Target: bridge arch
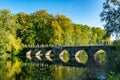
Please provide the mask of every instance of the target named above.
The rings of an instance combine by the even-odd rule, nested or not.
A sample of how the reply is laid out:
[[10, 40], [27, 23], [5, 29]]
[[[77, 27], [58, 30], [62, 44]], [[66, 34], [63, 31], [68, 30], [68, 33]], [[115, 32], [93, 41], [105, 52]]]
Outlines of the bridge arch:
[[105, 65], [107, 62], [107, 53], [108, 55], [107, 51], [106, 51], [102, 49], [100, 49], [96, 50], [96, 51], [93, 56], [94, 56], [94, 60], [100, 65]]
[[67, 50], [62, 50], [59, 55], [60, 60], [65, 63], [67, 63], [70, 59], [69, 55], [69, 51]]
[[75, 54], [75, 60], [79, 63], [85, 64], [88, 60], [88, 55], [86, 51], [84, 50], [78, 50]]
[[32, 51], [30, 50], [26, 52], [26, 58], [31, 60], [32, 59], [31, 55]]
[[41, 57], [42, 56], [41, 51], [37, 51], [39, 52], [36, 52], [35, 56], [38, 60], [42, 60]]
[[52, 50], [50, 50], [46, 52], [45, 56], [47, 60], [52, 62], [53, 60], [54, 55]]

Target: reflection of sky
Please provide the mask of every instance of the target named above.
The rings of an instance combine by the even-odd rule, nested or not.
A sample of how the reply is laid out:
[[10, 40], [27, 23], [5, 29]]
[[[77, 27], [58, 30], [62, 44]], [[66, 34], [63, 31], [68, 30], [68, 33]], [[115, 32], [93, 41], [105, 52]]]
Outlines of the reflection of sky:
[[102, 25], [100, 21], [99, 13], [100, 14], [102, 10], [102, 3], [106, 0], [1, 0], [0, 3], [0, 9], [10, 9], [12, 13], [18, 13], [20, 12], [31, 13], [41, 9], [44, 9], [48, 11], [48, 13], [50, 13], [54, 15], [58, 13], [61, 14], [63, 14], [69, 17], [72, 21], [72, 22], [77, 23], [86, 24], [90, 26], [92, 26], [101, 27]]

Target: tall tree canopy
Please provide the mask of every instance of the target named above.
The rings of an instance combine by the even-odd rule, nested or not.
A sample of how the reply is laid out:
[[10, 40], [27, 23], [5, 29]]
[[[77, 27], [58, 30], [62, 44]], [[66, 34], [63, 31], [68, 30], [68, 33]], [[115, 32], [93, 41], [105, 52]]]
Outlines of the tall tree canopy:
[[105, 22], [105, 23], [104, 27], [108, 34], [112, 34], [116, 36], [118, 38], [120, 38], [120, 0], [106, 0], [105, 4], [104, 2], [103, 5], [103, 12], [99, 15], [101, 16], [101, 20]]
[[[67, 17], [64, 15], [62, 15], [58, 14], [54, 16], [48, 13], [48, 12], [44, 10], [40, 10], [30, 14], [27, 14], [23, 12], [17, 14], [17, 21], [19, 25], [19, 28], [17, 30], [17, 36], [21, 38], [23, 44], [31, 44], [29, 45], [35, 44], [33, 45], [40, 44], [52, 44], [69, 45], [83, 45], [88, 45], [92, 43], [96, 43], [104, 41], [106, 41], [105, 36], [106, 32], [100, 28], [96, 28], [96, 27], [91, 28], [91, 27], [87, 25], [77, 24], [73, 24], [71, 20]], [[109, 41], [110, 40], [109, 35], [107, 41]]]
[[70, 19], [63, 15], [59, 15], [59, 14], [55, 16], [55, 18], [61, 27], [63, 31], [63, 35], [62, 33], [64, 44], [74, 44], [73, 41], [72, 37], [73, 35], [73, 25]]
[[17, 38], [16, 34], [16, 30], [18, 27], [16, 26], [18, 26], [16, 22], [16, 16], [12, 15], [9, 10], [5, 9], [4, 10], [0, 10], [0, 54], [2, 54], [8, 52], [12, 52], [13, 48], [16, 52], [17, 51], [20, 49], [20, 45], [21, 39], [19, 38]]

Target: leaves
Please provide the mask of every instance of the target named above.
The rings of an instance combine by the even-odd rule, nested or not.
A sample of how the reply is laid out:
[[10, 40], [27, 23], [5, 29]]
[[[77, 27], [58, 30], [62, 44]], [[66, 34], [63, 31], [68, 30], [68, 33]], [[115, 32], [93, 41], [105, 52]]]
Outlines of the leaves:
[[21, 48], [20, 43], [21, 45], [21, 39], [20, 38], [16, 39], [15, 38], [12, 34], [9, 34], [8, 36], [8, 40], [9, 40], [7, 44], [6, 43], [7, 48], [6, 46], [7, 50], [7, 51], [11, 52], [13, 48], [17, 51]]
[[103, 5], [103, 12], [99, 15], [101, 16], [101, 20], [105, 22], [105, 26], [104, 27], [107, 32], [107, 33], [111, 35], [112, 34], [116, 36], [118, 39], [120, 35], [120, 1], [118, 0], [107, 0]]
[[18, 27], [17, 23], [16, 22], [16, 17], [11, 14], [9, 10], [5, 9], [4, 10], [0, 10], [0, 40], [1, 38], [0, 43], [0, 53], [3, 54], [9, 52], [13, 51], [12, 50], [12, 48], [14, 48], [16, 52], [17, 51], [20, 49], [21, 39], [17, 38], [19, 39], [16, 39], [16, 30]]
[[19, 74], [21, 71], [21, 64], [17, 59], [13, 65], [12, 66], [12, 62], [10, 61], [6, 62], [6, 66], [8, 70], [7, 76], [9, 77], [7, 78], [10, 78], [15, 75], [15, 73]]

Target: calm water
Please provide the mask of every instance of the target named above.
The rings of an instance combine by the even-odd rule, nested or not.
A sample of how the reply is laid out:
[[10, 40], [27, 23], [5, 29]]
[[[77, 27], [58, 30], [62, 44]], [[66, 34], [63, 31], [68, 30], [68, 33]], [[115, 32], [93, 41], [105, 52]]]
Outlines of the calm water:
[[67, 66], [63, 66], [60, 64], [51, 64], [53, 65], [46, 63], [37, 62], [30, 60], [29, 60], [25, 57], [14, 57], [16, 56], [7, 58], [4, 59], [0, 58], [0, 80], [97, 80], [96, 78], [103, 80], [107, 76], [105, 72], [105, 66], [100, 66], [93, 64], [89, 65], [91, 66], [81, 67]]

